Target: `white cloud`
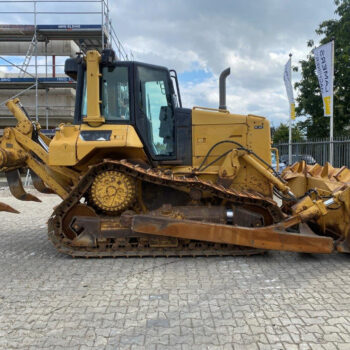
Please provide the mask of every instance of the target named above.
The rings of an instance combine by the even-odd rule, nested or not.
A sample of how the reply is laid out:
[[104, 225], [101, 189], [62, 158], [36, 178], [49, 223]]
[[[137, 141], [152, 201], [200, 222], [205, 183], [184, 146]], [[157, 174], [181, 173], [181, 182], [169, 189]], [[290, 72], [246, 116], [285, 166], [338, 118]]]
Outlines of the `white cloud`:
[[[228, 108], [232, 113], [241, 114], [252, 114], [266, 116], [275, 124], [282, 122], [286, 122], [288, 119], [285, 106], [288, 106], [288, 102], [283, 93], [282, 93], [277, 89], [268, 89], [268, 88], [258, 92], [241, 87], [235, 87], [232, 83], [232, 79], [228, 79], [227, 84], [227, 104]], [[188, 83], [183, 85], [181, 91], [183, 103], [186, 106], [193, 106], [197, 105], [218, 108], [219, 103], [218, 82], [215, 76], [197, 84]]]
[[[306, 57], [308, 50], [305, 43], [310, 39], [318, 39], [314, 31], [323, 20], [334, 18], [335, 5], [330, 0], [240, 0], [230, 1], [220, 0], [216, 1], [208, 0], [156, 0], [140, 1], [120, 0], [112, 5], [112, 16], [119, 36], [134, 52], [137, 60], [164, 65], [170, 68], [175, 68], [179, 72], [190, 71], [195, 61], [200, 68], [212, 73], [212, 77], [196, 84], [186, 83], [182, 88], [183, 101], [187, 106], [200, 105], [218, 107], [218, 76], [225, 67], [231, 66], [231, 76], [227, 83], [227, 103], [233, 113], [253, 113], [267, 116], [276, 124], [287, 120], [288, 104], [282, 77], [284, 65], [288, 59], [289, 52], [293, 53], [293, 65]], [[299, 74], [292, 73], [295, 82], [299, 78]]]

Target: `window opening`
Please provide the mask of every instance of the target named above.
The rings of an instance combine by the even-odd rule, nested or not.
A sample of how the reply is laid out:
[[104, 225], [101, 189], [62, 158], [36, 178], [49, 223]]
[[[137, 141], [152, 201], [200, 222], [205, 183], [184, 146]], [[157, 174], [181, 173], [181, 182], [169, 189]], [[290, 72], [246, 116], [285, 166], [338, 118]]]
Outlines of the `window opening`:
[[172, 96], [170, 88], [168, 75], [165, 70], [160, 70], [144, 67], [138, 67], [140, 91], [139, 101], [141, 109], [147, 118], [147, 129], [148, 140], [154, 154], [157, 155], [174, 155], [174, 114], [172, 104]]

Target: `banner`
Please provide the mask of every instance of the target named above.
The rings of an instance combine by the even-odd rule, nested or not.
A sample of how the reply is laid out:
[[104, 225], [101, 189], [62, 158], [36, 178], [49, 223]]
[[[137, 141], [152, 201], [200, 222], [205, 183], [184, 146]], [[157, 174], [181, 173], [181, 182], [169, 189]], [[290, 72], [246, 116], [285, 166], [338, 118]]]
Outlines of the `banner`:
[[314, 54], [316, 67], [316, 71], [323, 100], [324, 112], [324, 116], [333, 116], [333, 64], [334, 66], [333, 58], [334, 40], [328, 43], [319, 47], [314, 50]]
[[290, 116], [293, 121], [295, 118], [295, 102], [293, 94], [293, 90], [291, 78], [291, 57], [286, 64], [284, 70], [284, 81], [288, 98], [290, 107]]

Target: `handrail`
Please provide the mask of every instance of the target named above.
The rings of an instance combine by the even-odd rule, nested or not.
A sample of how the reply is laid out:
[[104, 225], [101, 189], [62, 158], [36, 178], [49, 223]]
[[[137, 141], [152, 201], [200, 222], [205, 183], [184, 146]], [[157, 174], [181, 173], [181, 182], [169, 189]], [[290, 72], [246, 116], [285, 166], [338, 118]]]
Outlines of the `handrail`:
[[194, 106], [193, 109], [198, 109], [205, 110], [214, 111], [227, 114], [229, 114], [231, 113], [227, 110], [222, 110], [214, 108], [204, 107], [198, 106]]

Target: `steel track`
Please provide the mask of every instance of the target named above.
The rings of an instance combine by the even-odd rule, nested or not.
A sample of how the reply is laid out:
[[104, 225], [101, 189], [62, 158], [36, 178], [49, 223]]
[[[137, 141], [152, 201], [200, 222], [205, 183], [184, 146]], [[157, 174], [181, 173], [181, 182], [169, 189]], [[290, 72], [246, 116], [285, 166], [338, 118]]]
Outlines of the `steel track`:
[[223, 244], [213, 244], [209, 242], [179, 240], [177, 247], [164, 247], [152, 248], [144, 235], [137, 246], [126, 241], [121, 244], [119, 239], [117, 245], [113, 240], [100, 242], [96, 248], [77, 247], [72, 245], [70, 240], [66, 238], [62, 229], [63, 219], [70, 209], [74, 207], [87, 192], [97, 174], [107, 170], [116, 170], [142, 181], [164, 186], [168, 186], [181, 191], [195, 189], [214, 197], [229, 201], [236, 205], [252, 205], [267, 210], [275, 223], [283, 220], [283, 215], [276, 203], [272, 199], [262, 196], [261, 194], [244, 191], [237, 191], [199, 179], [195, 176], [191, 177], [177, 176], [167, 170], [166, 172], [158, 169], [146, 169], [123, 160], [119, 161], [105, 159], [102, 163], [92, 166], [72, 190], [68, 197], [56, 207], [48, 222], [48, 236], [58, 251], [76, 257], [130, 257], [163, 256], [168, 257], [179, 256], [216, 256], [261, 254], [263, 250]]

